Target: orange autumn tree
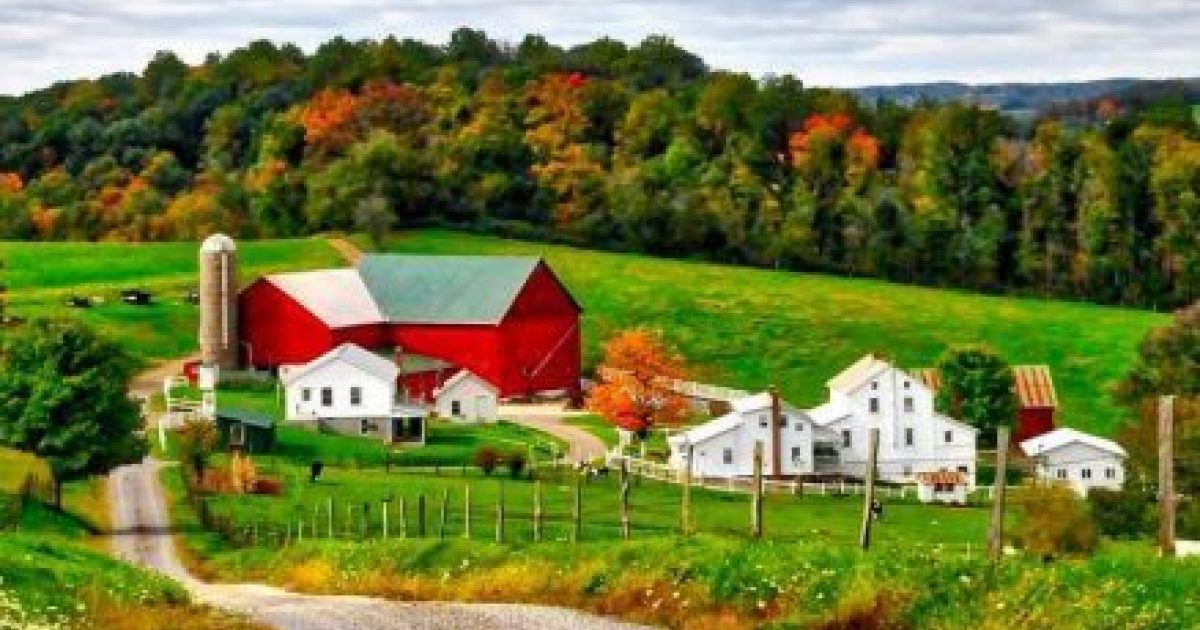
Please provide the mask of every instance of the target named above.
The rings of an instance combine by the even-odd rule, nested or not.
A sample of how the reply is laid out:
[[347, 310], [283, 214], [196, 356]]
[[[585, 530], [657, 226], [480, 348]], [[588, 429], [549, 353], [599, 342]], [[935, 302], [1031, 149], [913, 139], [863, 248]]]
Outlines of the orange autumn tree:
[[600, 414], [616, 426], [645, 437], [649, 430], [656, 425], [673, 425], [682, 423], [689, 415], [687, 400], [668, 386], [671, 379], [685, 379], [686, 368], [682, 357], [665, 343], [660, 334], [643, 328], [638, 328], [618, 333], [604, 345], [604, 358], [598, 370], [599, 381], [587, 398], [587, 408]]

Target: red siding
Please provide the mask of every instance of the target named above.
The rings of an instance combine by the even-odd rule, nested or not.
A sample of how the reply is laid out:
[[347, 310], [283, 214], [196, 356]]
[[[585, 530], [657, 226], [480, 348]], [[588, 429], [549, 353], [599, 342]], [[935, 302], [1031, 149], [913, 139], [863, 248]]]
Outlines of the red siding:
[[1055, 409], [1051, 407], [1027, 407], [1018, 410], [1018, 421], [1014, 437], [1014, 442], [1019, 442], [1036, 437], [1053, 430], [1055, 426], [1054, 418]]
[[[241, 339], [246, 342], [256, 368], [272, 368], [282, 364], [307, 362], [348, 341], [375, 351], [399, 345], [406, 352], [437, 358], [468, 370], [496, 385], [506, 397], [550, 390], [574, 390], [579, 386], [581, 355], [578, 307], [547, 266], [540, 264], [522, 289], [500, 325], [420, 324], [373, 325], [332, 330], [293, 299], [263, 278], [246, 288], [239, 299]], [[416, 394], [429, 394], [432, 383], [423, 377], [405, 385]]]

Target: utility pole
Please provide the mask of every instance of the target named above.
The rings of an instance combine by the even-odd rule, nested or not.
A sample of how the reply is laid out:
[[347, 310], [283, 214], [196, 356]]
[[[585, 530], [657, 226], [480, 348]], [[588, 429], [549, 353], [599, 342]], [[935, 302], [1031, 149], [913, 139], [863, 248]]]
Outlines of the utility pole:
[[782, 433], [783, 417], [778, 389], [775, 385], [771, 385], [769, 391], [771, 402], [771, 474], [773, 479], [779, 480], [782, 476]]
[[1173, 443], [1174, 439], [1174, 396], [1165, 395], [1159, 398], [1158, 415], [1158, 459], [1160, 528], [1158, 536], [1159, 540], [1160, 554], [1165, 557], [1172, 557], [1176, 554], [1175, 543], [1175, 532], [1176, 516], [1175, 512], [1174, 463]]
[[873, 513], [874, 493], [880, 433], [878, 428], [871, 428], [869, 434], [869, 441], [868, 462], [864, 477], [864, 501], [862, 521], [860, 533], [860, 546], [864, 551], [870, 548]]
[[762, 441], [756, 441], [753, 454], [752, 525], [751, 534], [756, 539], [761, 539], [763, 534], [763, 445]]
[[988, 537], [990, 558], [994, 562], [999, 560], [1003, 551], [1004, 541], [1004, 526], [1007, 477], [1007, 454], [1010, 440], [1009, 433], [1009, 427], [1000, 425], [997, 429], [997, 446], [992, 513]]

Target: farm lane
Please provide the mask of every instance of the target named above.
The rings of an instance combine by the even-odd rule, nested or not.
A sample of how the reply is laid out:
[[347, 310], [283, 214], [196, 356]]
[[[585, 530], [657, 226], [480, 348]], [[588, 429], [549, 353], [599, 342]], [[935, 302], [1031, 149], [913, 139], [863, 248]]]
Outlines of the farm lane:
[[566, 456], [570, 462], [588, 462], [604, 456], [607, 451], [606, 445], [599, 438], [582, 428], [564, 423], [564, 417], [573, 413], [555, 405], [502, 405], [499, 410], [500, 416], [517, 424], [553, 435], [567, 442], [569, 446]]
[[148, 458], [144, 463], [120, 467], [109, 478], [114, 529], [113, 550], [121, 559], [154, 569], [178, 581], [188, 589], [196, 602], [240, 614], [284, 630], [450, 630], [484, 628], [499, 630], [524, 630], [532, 627], [541, 630], [632, 630], [644, 628], [566, 609], [522, 604], [474, 604], [429, 602], [407, 603], [357, 596], [321, 596], [300, 594], [261, 584], [213, 584], [202, 582], [191, 575], [178, 559], [165, 500], [158, 476], [164, 463]]

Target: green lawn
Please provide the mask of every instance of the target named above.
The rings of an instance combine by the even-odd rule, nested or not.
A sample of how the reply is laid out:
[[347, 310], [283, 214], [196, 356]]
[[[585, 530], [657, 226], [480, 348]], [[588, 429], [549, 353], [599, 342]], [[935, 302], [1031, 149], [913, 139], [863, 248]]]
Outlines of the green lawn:
[[[123, 243], [46, 243], [0, 242], [0, 260], [5, 264], [0, 281], [9, 287], [8, 313], [29, 318], [41, 316], [69, 316], [81, 318], [118, 341], [136, 357], [143, 360], [169, 359], [186, 355], [196, 350], [197, 309], [184, 301], [187, 291], [196, 288], [198, 243], [127, 244]], [[248, 282], [261, 274], [297, 269], [318, 268], [343, 264], [340, 257], [321, 239], [268, 241], [249, 241], [238, 243], [241, 281]], [[157, 301], [153, 306], [129, 306], [120, 302], [119, 291], [125, 288], [142, 288], [155, 292]], [[103, 303], [89, 309], [71, 309], [63, 304], [72, 295], [103, 298]]]
[[1137, 344], [1148, 329], [1167, 323], [1166, 315], [1079, 303], [983, 296], [963, 292], [906, 286], [871, 280], [764, 270], [600, 252], [445, 231], [417, 231], [396, 236], [388, 249], [399, 252], [441, 254], [539, 254], [546, 258], [585, 308], [584, 337], [586, 364], [595, 365], [602, 341], [620, 329], [642, 325], [660, 329], [693, 363], [698, 379], [744, 389], [759, 389], [776, 382], [793, 404], [814, 405], [824, 400], [824, 382], [866, 352], [882, 352], [906, 367], [930, 366], [951, 343], [988, 342], [1014, 363], [1043, 363], [1051, 365], [1062, 404], [1062, 423], [1110, 436], [1122, 421], [1123, 411], [1114, 403], [1109, 391], [1131, 366]]

